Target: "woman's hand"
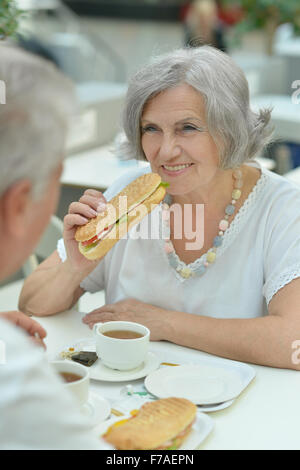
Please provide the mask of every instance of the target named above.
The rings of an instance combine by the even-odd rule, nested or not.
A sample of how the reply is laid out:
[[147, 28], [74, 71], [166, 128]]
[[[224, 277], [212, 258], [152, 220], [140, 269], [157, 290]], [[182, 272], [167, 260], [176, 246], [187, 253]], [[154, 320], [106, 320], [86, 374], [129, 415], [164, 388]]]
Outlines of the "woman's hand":
[[16, 326], [24, 330], [31, 338], [33, 342], [40, 346], [46, 347], [43, 340], [46, 336], [46, 332], [44, 328], [36, 321], [29, 317], [23, 313], [18, 311], [12, 311], [0, 313], [0, 318], [4, 318], [12, 323]]
[[106, 200], [101, 192], [88, 188], [78, 202], [73, 202], [70, 204], [68, 213], [64, 218], [64, 230], [63, 237], [69, 263], [74, 271], [84, 271], [98, 264], [100, 260], [92, 261], [87, 259], [79, 252], [78, 243], [75, 239], [75, 235], [77, 227], [86, 224], [90, 219], [95, 217], [105, 210], [106, 206]]
[[135, 299], [126, 299], [115, 303], [106, 305], [105, 305], [98, 309], [93, 310], [83, 318], [83, 322], [87, 324], [91, 329], [96, 322], [104, 322], [116, 320], [123, 321], [129, 321], [139, 323], [149, 328], [151, 335], [151, 341], [159, 341], [164, 339], [164, 333], [169, 324], [169, 320], [170, 311], [152, 305], [144, 303]]

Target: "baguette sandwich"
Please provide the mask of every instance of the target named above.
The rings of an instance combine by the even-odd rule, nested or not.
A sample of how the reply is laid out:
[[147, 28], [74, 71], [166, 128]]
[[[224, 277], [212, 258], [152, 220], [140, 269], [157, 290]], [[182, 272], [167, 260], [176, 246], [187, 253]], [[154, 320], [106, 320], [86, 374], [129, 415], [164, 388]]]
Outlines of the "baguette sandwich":
[[128, 231], [156, 207], [165, 198], [167, 183], [163, 183], [160, 176], [155, 173], [147, 173], [139, 177], [132, 182], [107, 203], [107, 209], [96, 217], [90, 220], [86, 225], [77, 227], [75, 238], [79, 245], [79, 252], [88, 259], [93, 260], [101, 258], [122, 238], [126, 235]]
[[144, 404], [136, 415], [126, 420], [118, 421], [111, 426], [102, 437], [118, 450], [173, 450], [178, 449], [190, 432], [196, 416], [197, 408], [193, 403], [188, 400], [181, 398], [166, 398]]

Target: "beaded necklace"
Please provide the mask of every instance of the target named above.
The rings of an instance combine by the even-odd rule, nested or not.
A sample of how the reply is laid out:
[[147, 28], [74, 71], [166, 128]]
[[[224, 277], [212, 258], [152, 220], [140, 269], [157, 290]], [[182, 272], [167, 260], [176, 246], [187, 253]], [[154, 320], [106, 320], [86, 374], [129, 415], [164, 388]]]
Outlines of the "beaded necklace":
[[193, 277], [201, 276], [206, 272], [207, 268], [216, 261], [218, 247], [222, 246], [224, 233], [229, 228], [229, 218], [234, 214], [236, 207], [236, 202], [240, 199], [242, 192], [241, 190], [243, 186], [242, 173], [241, 169], [238, 168], [233, 171], [233, 188], [231, 196], [231, 203], [226, 206], [224, 216], [219, 223], [219, 230], [218, 235], [214, 238], [213, 245], [207, 252], [205, 255], [205, 261], [201, 264], [194, 268], [186, 266], [182, 268], [179, 262], [172, 242], [170, 239], [170, 207], [168, 203], [163, 203], [162, 208], [163, 232], [163, 238], [165, 241], [164, 250], [167, 255], [170, 264], [179, 274], [182, 278], [186, 279]]

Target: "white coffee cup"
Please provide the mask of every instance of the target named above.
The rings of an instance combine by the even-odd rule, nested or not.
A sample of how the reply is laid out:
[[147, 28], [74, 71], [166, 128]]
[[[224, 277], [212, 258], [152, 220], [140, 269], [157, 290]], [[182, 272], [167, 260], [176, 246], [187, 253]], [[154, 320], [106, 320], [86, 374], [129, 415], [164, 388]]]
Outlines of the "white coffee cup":
[[[94, 333], [96, 340], [96, 351], [99, 358], [106, 367], [122, 371], [134, 369], [141, 365], [145, 360], [148, 352], [150, 337], [150, 330], [146, 327], [138, 323], [123, 321], [112, 321], [104, 323], [96, 323], [93, 328]], [[144, 335], [140, 337], [132, 339], [126, 339], [114, 338], [109, 336], [105, 336], [104, 333], [115, 330], [121, 330], [132, 331]]]
[[[84, 366], [78, 363], [67, 360], [62, 360], [58, 361], [52, 361], [51, 365], [59, 375], [63, 382], [63, 386], [73, 394], [81, 405], [85, 404], [88, 400], [89, 394], [89, 381], [90, 383], [89, 373], [88, 369]], [[64, 373], [62, 372], [75, 374], [81, 377], [80, 379], [72, 382], [65, 382], [60, 373]]]

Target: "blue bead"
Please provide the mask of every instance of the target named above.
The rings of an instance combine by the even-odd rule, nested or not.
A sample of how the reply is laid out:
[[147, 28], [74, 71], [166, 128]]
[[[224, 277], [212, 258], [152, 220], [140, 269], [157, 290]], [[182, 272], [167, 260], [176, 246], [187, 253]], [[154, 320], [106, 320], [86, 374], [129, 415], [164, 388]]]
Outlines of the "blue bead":
[[223, 238], [221, 236], [217, 236], [214, 238], [213, 245], [214, 247], [218, 247], [222, 245], [223, 241]]
[[169, 253], [171, 254], [168, 254], [168, 258], [170, 266], [176, 269], [178, 265], [178, 262], [175, 255], [173, 253]]
[[227, 206], [225, 210], [225, 212], [227, 215], [231, 215], [233, 214], [235, 210], [235, 206], [231, 204], [227, 205]]
[[198, 275], [203, 275], [205, 273], [206, 269], [207, 268], [203, 265], [200, 265], [200, 266], [196, 268], [194, 272]]

